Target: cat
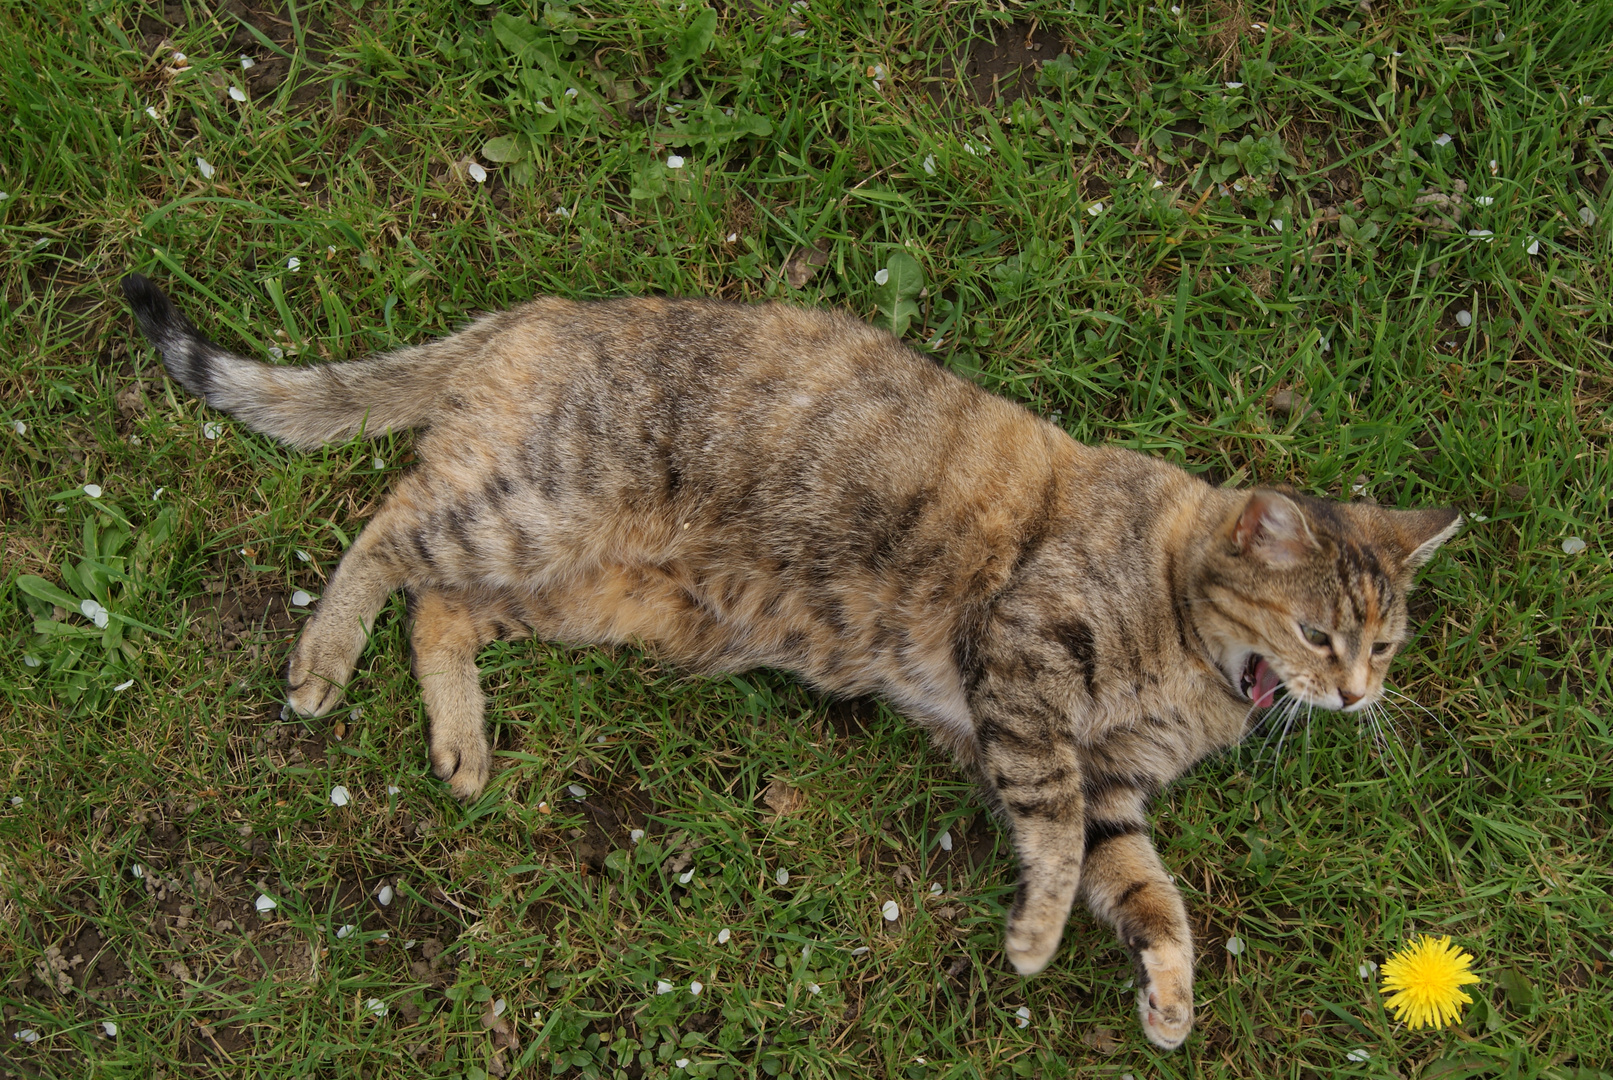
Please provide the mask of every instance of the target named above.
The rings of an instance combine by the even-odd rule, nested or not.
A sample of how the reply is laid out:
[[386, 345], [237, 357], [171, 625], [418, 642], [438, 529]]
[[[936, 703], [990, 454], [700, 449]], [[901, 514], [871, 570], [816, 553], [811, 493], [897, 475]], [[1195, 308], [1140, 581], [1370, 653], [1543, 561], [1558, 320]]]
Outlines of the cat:
[[539, 300], [479, 319], [454, 336], [360, 361], [298, 368], [260, 364], [215, 346], [146, 277], [129, 275], [122, 290], [176, 382], [254, 429], [299, 449], [417, 427], [416, 463], [344, 554], [286, 668], [290, 708], [312, 718], [336, 707], [386, 598], [404, 588], [412, 616], [412, 658], [429, 719], [432, 769], [460, 799], [480, 794], [492, 768], [475, 656], [492, 639], [639, 645], [696, 673], [778, 667], [833, 695], [882, 694], [972, 772], [1011, 831], [1020, 874], [1004, 932], [1007, 960], [1026, 977], [1049, 964], [1077, 896], [1116, 931], [1135, 962], [1139, 1013], [1146, 1036], [1164, 1050], [1180, 1046], [1192, 1026], [1193, 946], [1184, 903], [1147, 837], [1146, 807], [1168, 782], [1245, 736], [1280, 696], [1327, 710], [1360, 711], [1379, 698], [1388, 662], [1407, 635], [1406, 599], [1414, 573], [1462, 524], [1454, 509], [1395, 510], [1315, 499], [1285, 488], [1223, 489], [1143, 453], [1080, 444], [1055, 425], [944, 370], [886, 333], [839, 312], [689, 299]]

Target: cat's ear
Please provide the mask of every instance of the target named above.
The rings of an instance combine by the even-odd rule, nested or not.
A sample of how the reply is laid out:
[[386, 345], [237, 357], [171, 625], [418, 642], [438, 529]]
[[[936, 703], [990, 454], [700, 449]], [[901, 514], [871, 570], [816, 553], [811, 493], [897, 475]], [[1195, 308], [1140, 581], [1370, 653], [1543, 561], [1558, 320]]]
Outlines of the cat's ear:
[[1414, 510], [1391, 510], [1385, 511], [1400, 547], [1407, 552], [1405, 563], [1407, 569], [1416, 570], [1432, 558], [1439, 547], [1458, 532], [1463, 523], [1462, 515], [1450, 507]]
[[1267, 489], [1258, 489], [1252, 492], [1233, 529], [1232, 538], [1240, 554], [1256, 558], [1274, 566], [1292, 565], [1301, 561], [1318, 546], [1309, 524], [1298, 504], [1280, 492]]

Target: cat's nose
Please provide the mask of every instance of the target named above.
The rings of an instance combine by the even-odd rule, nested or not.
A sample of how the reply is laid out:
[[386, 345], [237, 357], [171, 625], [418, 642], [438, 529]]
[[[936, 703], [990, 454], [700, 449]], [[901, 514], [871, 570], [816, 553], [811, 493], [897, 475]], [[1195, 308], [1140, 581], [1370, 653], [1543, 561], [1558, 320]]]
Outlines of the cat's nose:
[[1352, 705], [1359, 701], [1363, 695], [1353, 693], [1341, 687], [1338, 690], [1344, 706], [1347, 707]]

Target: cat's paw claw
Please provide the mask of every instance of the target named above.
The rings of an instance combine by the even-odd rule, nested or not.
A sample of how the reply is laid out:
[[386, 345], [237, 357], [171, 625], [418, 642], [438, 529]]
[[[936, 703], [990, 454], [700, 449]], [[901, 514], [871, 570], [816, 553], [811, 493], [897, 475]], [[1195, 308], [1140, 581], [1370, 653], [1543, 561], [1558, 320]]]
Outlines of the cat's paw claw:
[[490, 771], [491, 755], [487, 744], [473, 745], [466, 741], [437, 745], [435, 740], [430, 754], [434, 774], [446, 783], [454, 797], [461, 800], [468, 800], [480, 795], [486, 785]]
[[344, 694], [344, 687], [330, 680], [304, 671], [299, 678], [295, 673], [288, 676], [288, 687], [287, 704], [297, 715], [305, 718], [322, 716], [331, 711], [339, 704]]

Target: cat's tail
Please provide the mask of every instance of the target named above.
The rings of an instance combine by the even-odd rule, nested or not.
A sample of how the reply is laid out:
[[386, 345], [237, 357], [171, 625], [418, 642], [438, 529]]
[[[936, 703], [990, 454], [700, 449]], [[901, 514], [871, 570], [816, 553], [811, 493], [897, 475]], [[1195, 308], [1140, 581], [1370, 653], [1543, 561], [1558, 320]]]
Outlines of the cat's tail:
[[422, 426], [436, 409], [447, 378], [467, 358], [463, 349], [442, 348], [444, 341], [408, 348], [360, 361], [298, 367], [271, 366], [231, 353], [212, 342], [146, 277], [132, 273], [122, 280], [122, 289], [147, 339], [161, 352], [167, 372], [188, 391], [240, 420], [252, 429], [304, 450], [361, 435], [376, 437], [388, 431]]

